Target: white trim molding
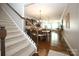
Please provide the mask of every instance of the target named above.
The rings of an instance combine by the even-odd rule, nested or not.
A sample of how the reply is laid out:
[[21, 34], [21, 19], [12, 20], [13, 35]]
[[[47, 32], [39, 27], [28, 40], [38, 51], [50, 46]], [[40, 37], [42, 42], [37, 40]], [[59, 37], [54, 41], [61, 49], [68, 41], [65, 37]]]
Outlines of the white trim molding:
[[75, 55], [73, 56], [77, 56], [76, 52], [75, 51], [71, 45], [70, 44], [68, 40], [68, 39], [72, 39], [69, 37], [68, 38], [68, 34], [64, 33], [63, 36], [64, 39], [70, 49], [70, 51]]

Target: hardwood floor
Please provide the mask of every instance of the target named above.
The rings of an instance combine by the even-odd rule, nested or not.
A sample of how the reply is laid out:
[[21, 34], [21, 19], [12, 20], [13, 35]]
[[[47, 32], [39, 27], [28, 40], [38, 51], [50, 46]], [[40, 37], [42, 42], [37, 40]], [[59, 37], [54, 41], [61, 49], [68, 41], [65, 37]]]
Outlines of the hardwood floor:
[[[38, 54], [34, 54], [33, 56], [38, 56], [36, 55], [43, 56], [47, 56], [49, 51], [49, 50], [53, 50], [64, 53], [68, 55], [74, 56], [73, 55], [67, 45], [65, 41], [63, 40], [65, 39], [60, 40], [62, 39], [58, 39], [54, 37], [54, 39], [51, 38], [51, 35], [49, 36], [50, 38], [49, 39], [49, 43], [46, 39], [48, 38], [46, 37], [45, 37], [41, 39], [39, 38], [38, 42], [39, 40], [38, 45]], [[35, 40], [33, 41], [37, 43], [37, 39], [36, 36], [31, 35], [33, 40]], [[54, 36], [54, 35], [53, 34], [53, 36]], [[56, 40], [55, 41], [55, 39], [56, 39]]]
[[40, 56], [44, 56], [48, 55], [48, 52], [50, 48], [51, 47], [49, 42], [44, 41], [40, 41], [38, 45], [38, 53]]
[[68, 51], [67, 50], [67, 49], [64, 45], [60, 39], [57, 45], [51, 46], [51, 43], [46, 41], [39, 41], [38, 50], [38, 55], [41, 56], [47, 56], [49, 51], [49, 50], [53, 50], [64, 53], [68, 55], [72, 55], [71, 56], [73, 55]]

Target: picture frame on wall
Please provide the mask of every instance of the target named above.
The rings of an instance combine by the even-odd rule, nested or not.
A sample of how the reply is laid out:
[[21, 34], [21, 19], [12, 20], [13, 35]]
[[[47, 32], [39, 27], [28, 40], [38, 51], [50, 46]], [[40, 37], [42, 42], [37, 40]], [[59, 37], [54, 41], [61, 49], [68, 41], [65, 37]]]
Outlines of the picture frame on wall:
[[70, 29], [70, 13], [68, 12], [65, 16], [65, 25], [67, 29]]

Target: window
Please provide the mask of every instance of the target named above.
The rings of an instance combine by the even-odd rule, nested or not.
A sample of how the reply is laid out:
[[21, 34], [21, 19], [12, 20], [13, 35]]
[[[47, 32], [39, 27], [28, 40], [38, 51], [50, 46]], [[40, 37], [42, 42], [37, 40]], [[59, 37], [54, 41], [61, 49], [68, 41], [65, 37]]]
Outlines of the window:
[[59, 26], [58, 22], [53, 22], [51, 23], [45, 20], [41, 21], [41, 26], [42, 28], [51, 29], [55, 29], [59, 27]]

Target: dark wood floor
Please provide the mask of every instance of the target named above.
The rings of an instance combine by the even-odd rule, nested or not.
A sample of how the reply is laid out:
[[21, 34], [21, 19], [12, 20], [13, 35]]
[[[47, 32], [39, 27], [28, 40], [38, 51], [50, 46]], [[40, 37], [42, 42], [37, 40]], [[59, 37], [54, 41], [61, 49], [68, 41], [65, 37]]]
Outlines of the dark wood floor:
[[67, 49], [64, 45], [60, 39], [58, 43], [59, 44], [52, 46], [51, 47], [51, 43], [46, 41], [41, 41], [43, 40], [39, 41], [38, 48], [38, 55], [41, 56], [47, 56], [49, 51], [50, 50], [54, 50], [59, 52], [64, 53], [71, 56], [74, 55], [70, 53], [72, 52], [67, 51]]
[[[38, 54], [34, 54], [33, 56], [38, 56], [36, 55], [43, 56], [47, 56], [49, 51], [49, 50], [53, 50], [63, 53], [73, 56], [72, 52], [71, 52], [66, 43], [63, 38], [63, 40], [58, 39], [57, 43], [55, 40], [55, 43], [57, 44], [51, 43], [51, 42], [52, 39], [48, 39], [50, 40], [50, 42], [49, 42], [45, 40], [46, 38], [46, 37], [42, 39], [38, 38], [39, 40], [37, 47], [38, 45]], [[30, 36], [34, 41], [34, 43], [35, 41], [37, 45], [37, 40], [36, 36], [30, 34]], [[50, 38], [52, 37], [50, 36], [49, 36]], [[52, 42], [54, 42], [53, 40]]]

